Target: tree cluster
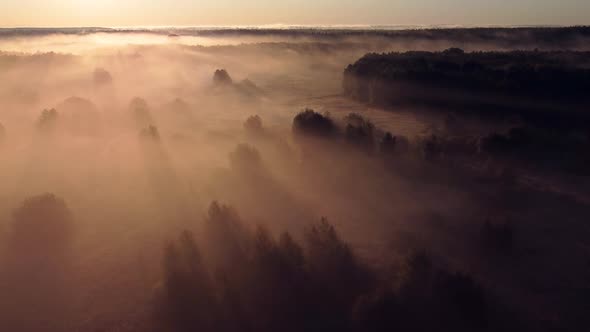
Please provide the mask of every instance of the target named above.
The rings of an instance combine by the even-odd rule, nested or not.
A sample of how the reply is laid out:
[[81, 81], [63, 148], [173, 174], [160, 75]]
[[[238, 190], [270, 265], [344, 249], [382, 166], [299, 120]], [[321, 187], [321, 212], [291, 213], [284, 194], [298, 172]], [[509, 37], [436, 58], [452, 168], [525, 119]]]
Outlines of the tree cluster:
[[193, 233], [186, 231], [165, 247], [163, 259], [163, 284], [158, 294], [155, 315], [162, 326], [177, 331], [377, 331], [403, 330], [426, 331], [434, 329], [461, 331], [483, 331], [489, 327], [490, 311], [484, 289], [467, 274], [450, 272], [434, 263], [428, 254], [411, 254], [394, 276], [384, 276], [363, 264], [348, 244], [341, 239], [334, 226], [325, 219], [305, 229], [302, 244], [287, 232], [275, 237], [265, 228], [260, 226], [253, 230], [247, 228], [233, 208], [212, 202], [205, 223], [201, 242]]

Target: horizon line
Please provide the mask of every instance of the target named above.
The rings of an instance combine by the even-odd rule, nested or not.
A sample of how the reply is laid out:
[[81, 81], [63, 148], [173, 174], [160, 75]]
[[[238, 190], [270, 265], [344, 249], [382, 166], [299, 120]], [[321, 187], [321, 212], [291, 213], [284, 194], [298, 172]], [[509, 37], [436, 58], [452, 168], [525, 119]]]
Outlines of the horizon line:
[[286, 24], [279, 23], [275, 24], [247, 25], [151, 25], [109, 26], [0, 26], [0, 30], [15, 30], [22, 29], [39, 30], [44, 29], [48, 30], [53, 29], [90, 29], [115, 30], [152, 30], [175, 29], [227, 30], [236, 29], [250, 30], [297, 29], [315, 29], [334, 30], [338, 29], [355, 30], [363, 29], [386, 30], [436, 29], [459, 29], [496, 28], [561, 28], [590, 27], [590, 24], [574, 24], [570, 25], [550, 24], [477, 24], [479, 25], [459, 24], [316, 24]]

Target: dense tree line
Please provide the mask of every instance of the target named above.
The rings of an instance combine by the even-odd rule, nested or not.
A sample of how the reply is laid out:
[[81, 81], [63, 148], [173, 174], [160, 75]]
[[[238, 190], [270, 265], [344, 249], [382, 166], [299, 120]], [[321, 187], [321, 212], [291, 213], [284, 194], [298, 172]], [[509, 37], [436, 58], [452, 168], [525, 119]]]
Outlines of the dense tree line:
[[409, 256], [393, 275], [383, 275], [362, 263], [348, 244], [342, 240], [334, 227], [325, 219], [308, 226], [301, 243], [287, 232], [276, 237], [263, 227], [249, 229], [234, 209], [214, 202], [210, 207], [201, 238], [186, 231], [165, 247], [163, 258], [163, 284], [157, 296], [155, 316], [161, 325], [177, 331], [376, 331], [404, 330], [425, 331], [436, 329], [462, 331], [482, 331], [492, 327], [507, 327], [505, 317], [497, 317], [483, 287], [468, 275], [450, 271], [434, 263], [429, 255], [418, 252]]
[[358, 100], [387, 106], [398, 103], [423, 104], [440, 108], [450, 108], [456, 111], [465, 110], [481, 115], [496, 115], [517, 114], [522, 116], [528, 121], [555, 125], [568, 120], [570, 124], [589, 117], [584, 110], [590, 101], [587, 91], [590, 86], [590, 53], [563, 51], [550, 52], [530, 51], [495, 52], [479, 52], [467, 53], [460, 49], [455, 48], [440, 52], [414, 52], [379, 54], [368, 54], [346, 68], [343, 81], [344, 93]]
[[409, 82], [429, 86], [440, 86], [465, 89], [469, 91], [488, 91], [492, 89], [506, 94], [538, 96], [545, 98], [578, 98], [587, 97], [585, 92], [590, 82], [590, 72], [586, 67], [590, 62], [590, 53], [561, 51], [553, 52], [524, 51], [502, 52], [478, 52], [468, 53], [456, 48], [440, 52], [414, 52], [379, 54], [368, 54], [346, 69], [344, 85], [345, 91], [364, 100], [370, 100], [371, 86], [364, 87], [373, 81], [384, 82]]
[[586, 153], [590, 147], [590, 138], [587, 131], [561, 128], [555, 129], [526, 125], [512, 128], [504, 133], [496, 132], [477, 136], [453, 132], [449, 130], [416, 137], [411, 140], [404, 136], [384, 131], [374, 125], [371, 121], [356, 113], [349, 114], [340, 121], [331, 118], [329, 114], [321, 114], [308, 109], [299, 113], [293, 120], [293, 131], [296, 137], [300, 136], [327, 139], [344, 144], [357, 150], [380, 157], [387, 161], [405, 159], [416, 159], [437, 162], [441, 161], [452, 162], [456, 159], [476, 161], [491, 159], [500, 164], [507, 162], [517, 166], [582, 174], [587, 174], [590, 161]]
[[574, 26], [572, 27], [530, 27], [508, 28], [443, 28], [421, 29], [399, 29], [383, 27], [375, 29], [367, 28], [348, 29], [342, 28], [295, 28], [291, 29], [269, 28], [235, 28], [217, 29], [195, 28], [130, 29], [120, 28], [10, 28], [0, 29], [0, 36], [26, 36], [45, 35], [57, 33], [68, 35], [84, 35], [96, 33], [143, 33], [158, 34], [222, 36], [231, 35], [257, 35], [329, 37], [328, 38], [363, 36], [378, 36], [404, 40], [449, 40], [479, 42], [503, 40], [505, 44], [513, 44], [520, 45], [532, 42], [544, 42], [556, 48], [565, 44], [575, 44], [581, 38], [590, 37], [590, 27], [582, 26]]
[[544, 47], [550, 49], [565, 49], [579, 47], [581, 41], [590, 37], [590, 28], [582, 25], [577, 27], [560, 27], [556, 28], [548, 27], [495, 28], [444, 28], [422, 29], [389, 29], [385, 27], [381, 29], [348, 29], [330, 28], [318, 29], [310, 28], [288, 29], [223, 29], [191, 31], [191, 29], [180, 29], [173, 31], [178, 34], [195, 34], [211, 36], [242, 36], [246, 35], [261, 36], [312, 37], [333, 40], [345, 39], [352, 37], [377, 37], [384, 38], [390, 41], [408, 42], [445, 41], [457, 43], [472, 43], [492, 44], [507, 48], [529, 46]]

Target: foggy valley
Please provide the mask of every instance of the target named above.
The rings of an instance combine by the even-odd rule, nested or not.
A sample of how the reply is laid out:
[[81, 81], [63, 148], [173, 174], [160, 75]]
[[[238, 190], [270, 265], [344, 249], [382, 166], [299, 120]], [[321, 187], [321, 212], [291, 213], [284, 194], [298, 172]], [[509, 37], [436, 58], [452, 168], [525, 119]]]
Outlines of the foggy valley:
[[0, 331], [582, 331], [589, 326], [590, 254], [590, 132], [588, 111], [590, 80], [590, 28], [367, 29], [325, 28], [196, 29], [186, 28], [132, 29], [72, 28], [0, 29]]

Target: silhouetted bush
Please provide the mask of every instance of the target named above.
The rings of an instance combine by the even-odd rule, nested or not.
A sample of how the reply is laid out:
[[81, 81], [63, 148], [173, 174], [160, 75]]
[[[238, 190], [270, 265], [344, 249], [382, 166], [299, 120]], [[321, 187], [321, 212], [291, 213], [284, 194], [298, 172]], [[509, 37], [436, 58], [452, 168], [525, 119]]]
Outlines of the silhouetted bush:
[[254, 147], [250, 145], [246, 144], [239, 144], [230, 154], [229, 158], [232, 169], [243, 173], [254, 174], [259, 173], [264, 169], [262, 159], [258, 150]]
[[443, 152], [443, 143], [441, 139], [436, 135], [431, 135], [426, 137], [420, 142], [422, 151], [423, 158], [428, 161], [436, 161], [442, 156]]
[[13, 249], [17, 249], [18, 251], [37, 252], [43, 255], [64, 251], [71, 245], [73, 230], [73, 221], [72, 216], [63, 199], [59, 198], [52, 194], [44, 194], [26, 199], [20, 207], [15, 210], [13, 215], [14, 219], [12, 230]]
[[351, 113], [345, 117], [345, 139], [352, 145], [368, 153], [372, 153], [375, 148], [375, 141], [376, 129], [374, 124], [360, 115], [355, 113]]
[[60, 115], [60, 121], [66, 130], [71, 134], [84, 136], [96, 134], [100, 131], [102, 118], [97, 106], [89, 99], [74, 96], [66, 99], [56, 106], [57, 109]]
[[297, 135], [316, 137], [328, 137], [336, 133], [336, 127], [332, 120], [326, 115], [322, 115], [310, 109], [305, 109], [305, 110], [296, 115], [293, 121], [293, 132]]
[[153, 125], [143, 128], [140, 132], [140, 137], [143, 139], [150, 140], [155, 142], [159, 142], [160, 140], [160, 135], [159, 131], [157, 127]]
[[234, 82], [233, 81], [228, 73], [225, 69], [219, 69], [215, 71], [213, 78], [213, 83], [217, 86], [221, 86], [230, 85]]
[[386, 157], [390, 157], [396, 155], [402, 155], [408, 152], [410, 146], [409, 141], [405, 136], [393, 136], [390, 132], [386, 132], [380, 142], [379, 146], [379, 150], [382, 155]]
[[134, 120], [139, 127], [142, 128], [155, 124], [149, 107], [147, 103], [144, 99], [136, 97], [130, 102], [129, 107], [130, 112]]
[[94, 84], [98, 86], [111, 84], [113, 80], [111, 74], [106, 70], [102, 68], [96, 68], [94, 72], [93, 73], [93, 78]]
[[244, 124], [244, 129], [245, 129], [247, 133], [255, 135], [260, 135], [263, 131], [262, 119], [258, 115], [254, 115], [249, 117], [248, 118]]
[[54, 109], [44, 109], [41, 113], [39, 118], [37, 122], [37, 128], [42, 132], [46, 133], [50, 133], [54, 131], [57, 125], [58, 117], [58, 112]]
[[393, 136], [390, 132], [387, 132], [382, 139], [380, 143], [380, 152], [384, 155], [393, 155], [396, 151], [397, 137]]

